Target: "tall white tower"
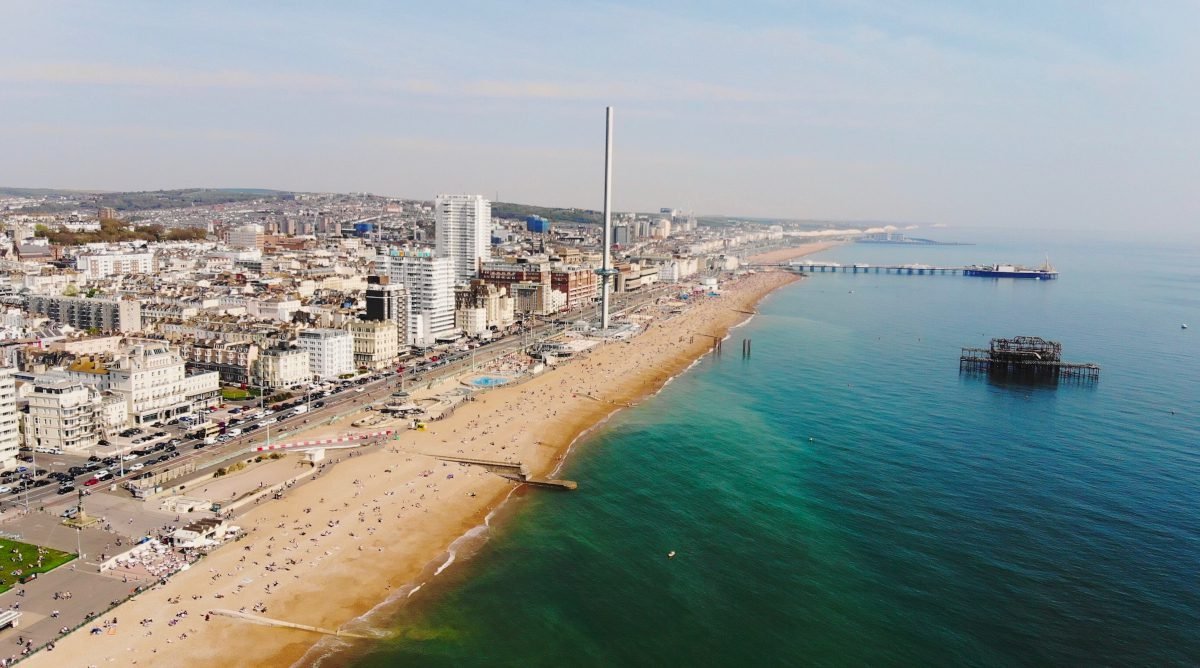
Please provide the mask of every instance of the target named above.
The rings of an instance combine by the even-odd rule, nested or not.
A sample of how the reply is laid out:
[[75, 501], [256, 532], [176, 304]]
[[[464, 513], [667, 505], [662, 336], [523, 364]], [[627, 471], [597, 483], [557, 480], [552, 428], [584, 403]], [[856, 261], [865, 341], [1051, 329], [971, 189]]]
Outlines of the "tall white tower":
[[612, 266], [611, 250], [612, 236], [611, 205], [613, 128], [613, 107], [606, 107], [605, 174], [604, 178], [602, 266], [596, 273], [600, 276], [601, 284], [601, 303], [602, 307], [601, 324], [602, 331], [607, 333], [609, 325], [609, 294], [613, 277], [618, 273]]
[[435, 202], [436, 247], [438, 256], [451, 258], [454, 266], [454, 279], [456, 283], [466, 283], [477, 277], [478, 262], [490, 260], [491, 202], [480, 195], [438, 195]]

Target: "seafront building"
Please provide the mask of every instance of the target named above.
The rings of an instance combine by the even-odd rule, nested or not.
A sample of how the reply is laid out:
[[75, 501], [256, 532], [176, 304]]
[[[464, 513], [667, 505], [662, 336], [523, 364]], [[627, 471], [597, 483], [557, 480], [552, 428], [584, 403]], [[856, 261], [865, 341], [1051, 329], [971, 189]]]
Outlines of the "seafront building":
[[394, 323], [400, 331], [400, 345], [408, 346], [408, 325], [411, 315], [411, 305], [407, 288], [402, 284], [392, 284], [388, 276], [369, 276], [365, 294], [366, 313], [364, 319], [372, 321], [388, 321]]
[[307, 350], [297, 347], [295, 348], [274, 348], [261, 351], [253, 363], [251, 383], [271, 389], [289, 388], [308, 382], [313, 378], [309, 365], [309, 354]]
[[374, 321], [364, 320], [350, 322], [349, 331], [353, 338], [353, 359], [356, 367], [374, 370], [386, 368], [395, 362], [399, 353], [399, 329], [395, 323], [389, 320]]
[[391, 283], [404, 284], [409, 294], [411, 307], [405, 344], [424, 347], [433, 345], [438, 337], [454, 332], [454, 266], [451, 258], [437, 256], [429, 250], [408, 250], [391, 249], [375, 257], [376, 271], [388, 277]]
[[17, 397], [14, 374], [15, 369], [11, 367], [0, 367], [0, 470], [12, 470], [16, 468], [18, 462], [17, 458], [21, 444], [18, 420], [17, 405]]
[[35, 378], [28, 400], [27, 412], [22, 414], [24, 442], [26, 446], [38, 452], [84, 452], [96, 447], [103, 434], [103, 402], [98, 390], [79, 381], [68, 378], [63, 375], [48, 375]]
[[435, 222], [437, 255], [452, 259], [453, 269], [453, 280], [457, 283], [465, 283], [477, 277], [479, 263], [490, 260], [491, 238], [491, 202], [478, 195], [438, 195], [435, 201]]
[[355, 369], [354, 362], [354, 341], [351, 333], [343, 330], [333, 329], [314, 329], [301, 330], [296, 343], [308, 354], [310, 374], [314, 377], [321, 380], [335, 379], [342, 375], [353, 373]]

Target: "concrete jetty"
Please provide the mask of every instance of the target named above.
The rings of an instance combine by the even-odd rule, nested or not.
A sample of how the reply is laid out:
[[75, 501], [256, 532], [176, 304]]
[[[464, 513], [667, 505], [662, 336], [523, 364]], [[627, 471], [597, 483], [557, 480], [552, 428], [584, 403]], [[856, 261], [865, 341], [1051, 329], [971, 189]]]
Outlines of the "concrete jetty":
[[343, 637], [363, 639], [372, 639], [373, 636], [350, 632], [326, 629], [319, 627], [274, 619], [238, 611], [225, 609], [211, 609], [208, 614], [228, 617], [256, 624], [281, 628], [289, 628], [338, 637]]
[[483, 467], [505, 478], [521, 483], [541, 487], [570, 490], [575, 490], [578, 486], [575, 481], [558, 479], [539, 478], [531, 476], [526, 466], [519, 462], [509, 462], [459, 457], [439, 455], [429, 455], [440, 460], [479, 466]]

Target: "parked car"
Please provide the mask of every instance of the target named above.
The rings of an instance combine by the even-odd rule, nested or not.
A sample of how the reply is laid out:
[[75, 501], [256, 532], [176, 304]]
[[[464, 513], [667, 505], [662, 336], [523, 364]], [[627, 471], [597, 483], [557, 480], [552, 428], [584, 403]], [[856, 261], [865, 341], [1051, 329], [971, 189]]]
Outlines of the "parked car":
[[70, 493], [75, 491], [75, 485], [64, 485], [57, 490], [57, 494], [62, 495]]
[[5, 486], [0, 486], [0, 494], [7, 494], [13, 491], [12, 487], [7, 485]]
[[138, 471], [144, 468], [146, 464], [138, 462], [140, 463], [134, 463], [127, 469], [132, 472], [134, 471]]

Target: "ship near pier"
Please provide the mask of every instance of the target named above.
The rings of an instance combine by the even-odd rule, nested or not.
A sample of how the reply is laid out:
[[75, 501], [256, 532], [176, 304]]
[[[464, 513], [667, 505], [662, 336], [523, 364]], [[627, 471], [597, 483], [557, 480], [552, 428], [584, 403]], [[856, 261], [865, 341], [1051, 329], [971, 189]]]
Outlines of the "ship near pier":
[[963, 268], [963, 276], [999, 278], [1014, 278], [1044, 280], [1053, 280], [1058, 278], [1058, 273], [1047, 259], [1040, 267], [1032, 268], [1010, 264], [974, 265]]

